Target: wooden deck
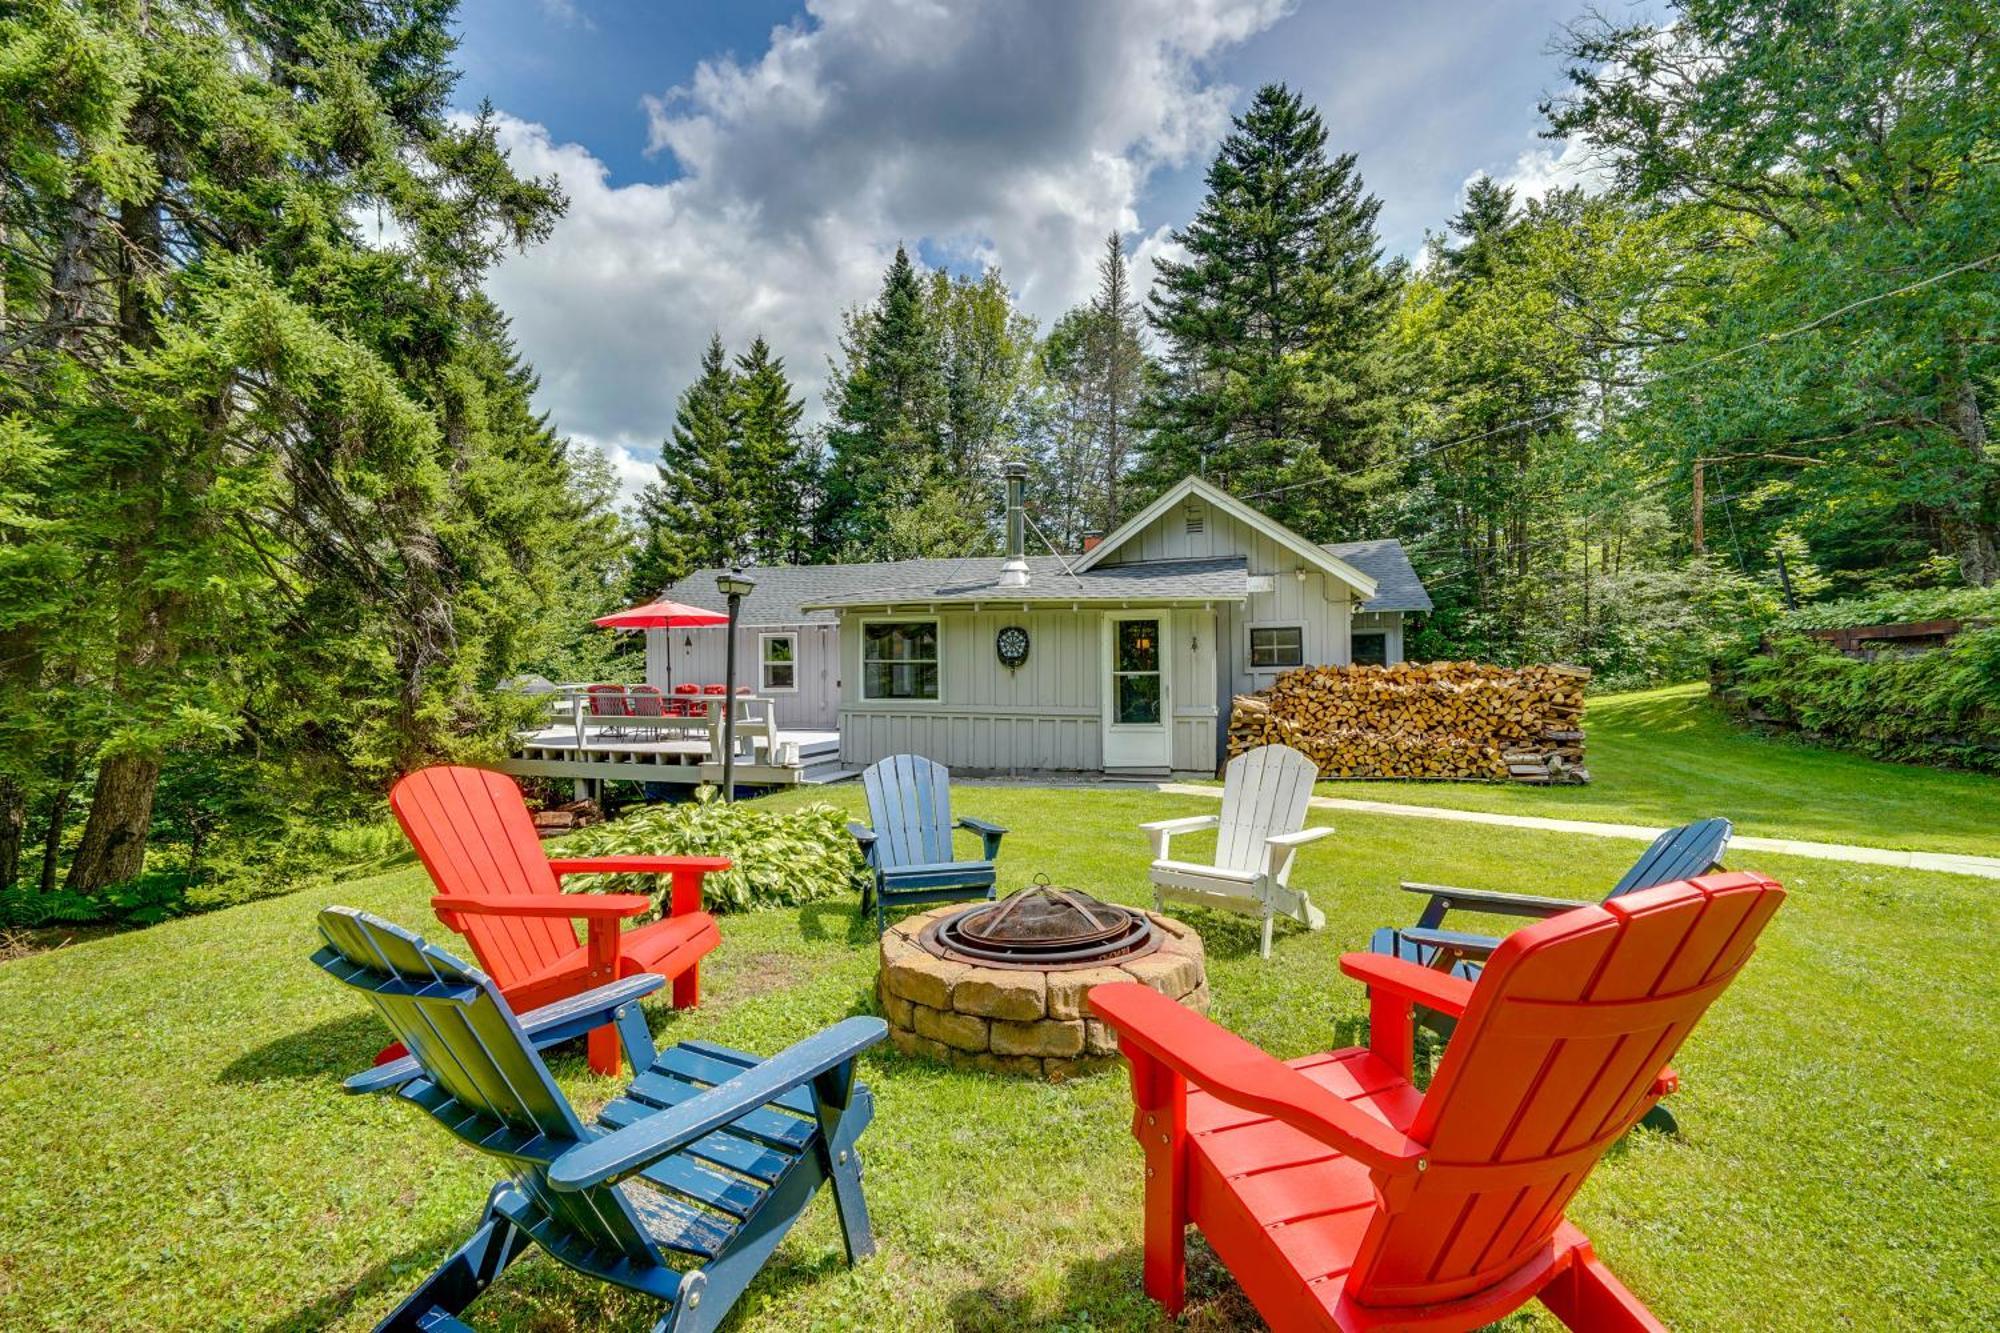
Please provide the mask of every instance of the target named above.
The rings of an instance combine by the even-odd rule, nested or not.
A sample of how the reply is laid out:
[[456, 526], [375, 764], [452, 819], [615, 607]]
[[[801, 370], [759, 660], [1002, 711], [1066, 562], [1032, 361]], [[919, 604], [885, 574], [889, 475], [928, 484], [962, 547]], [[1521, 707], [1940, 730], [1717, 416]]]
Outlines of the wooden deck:
[[[702, 724], [676, 726], [671, 718], [655, 726], [652, 719], [627, 719], [623, 726], [605, 726], [611, 719], [591, 719], [591, 726], [580, 735], [576, 726], [566, 719], [536, 731], [516, 733], [514, 754], [500, 764], [501, 770], [515, 776], [574, 780], [580, 783], [610, 781], [681, 785], [720, 784], [723, 768]], [[776, 757], [761, 727], [754, 736], [741, 734], [733, 778], [738, 786], [786, 786], [835, 782], [855, 775], [840, 766], [840, 739], [838, 731], [776, 729]], [[797, 750], [797, 763], [778, 762], [793, 745]]]

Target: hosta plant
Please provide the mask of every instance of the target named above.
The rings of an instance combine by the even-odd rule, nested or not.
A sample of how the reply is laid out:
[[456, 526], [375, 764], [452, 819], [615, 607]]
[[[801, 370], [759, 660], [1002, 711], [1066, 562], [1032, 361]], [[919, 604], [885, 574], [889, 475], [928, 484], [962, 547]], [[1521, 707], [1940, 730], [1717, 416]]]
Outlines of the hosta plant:
[[[842, 811], [823, 802], [781, 812], [752, 802], [724, 803], [706, 786], [690, 802], [652, 806], [566, 836], [552, 851], [560, 857], [636, 854], [723, 856], [732, 860], [732, 869], [705, 878], [703, 906], [714, 913], [798, 905], [859, 890], [863, 865]], [[563, 885], [567, 891], [654, 892], [650, 875], [567, 876]]]

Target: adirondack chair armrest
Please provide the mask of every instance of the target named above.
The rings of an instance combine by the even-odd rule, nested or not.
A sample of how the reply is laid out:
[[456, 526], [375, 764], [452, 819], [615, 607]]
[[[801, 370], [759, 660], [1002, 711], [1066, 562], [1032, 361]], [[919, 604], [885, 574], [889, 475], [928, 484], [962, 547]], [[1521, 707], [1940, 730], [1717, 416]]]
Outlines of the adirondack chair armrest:
[[1397, 1175], [1422, 1169], [1427, 1147], [1352, 1105], [1249, 1042], [1149, 988], [1135, 983], [1111, 983], [1092, 987], [1087, 996], [1091, 1010], [1118, 1034], [1121, 1050], [1150, 1059], [1228, 1104], [1272, 1117], [1376, 1169]]
[[641, 1170], [665, 1156], [764, 1105], [788, 1091], [848, 1063], [887, 1037], [887, 1024], [878, 1017], [853, 1017], [839, 1022], [686, 1101], [595, 1140], [570, 1149], [555, 1160], [548, 1171], [551, 1184], [560, 1190], [581, 1190], [603, 1185]]
[[583, 873], [615, 873], [668, 874], [671, 879], [671, 888], [664, 906], [667, 916], [685, 915], [701, 910], [701, 887], [705, 875], [730, 869], [733, 863], [729, 858], [675, 855], [611, 855], [579, 858], [550, 858], [549, 867], [558, 876]]
[[961, 816], [956, 821], [956, 826], [978, 834], [982, 838], [983, 848], [982, 860], [992, 861], [997, 859], [1001, 840], [1008, 831], [1005, 827], [969, 816]]
[[1492, 937], [1475, 935], [1455, 931], [1417, 927], [1399, 928], [1396, 933], [1404, 940], [1436, 949], [1457, 959], [1485, 960], [1490, 957], [1501, 941]]
[[1340, 969], [1349, 977], [1364, 983], [1375, 993], [1387, 995], [1406, 1005], [1417, 1004], [1455, 1018], [1462, 1016], [1474, 989], [1473, 983], [1445, 972], [1400, 959], [1371, 953], [1346, 953], [1341, 956]]
[[436, 895], [431, 900], [432, 907], [441, 915], [446, 914], [573, 918], [619, 918], [639, 915], [653, 908], [653, 900], [646, 895], [630, 894], [524, 894], [497, 896], [475, 895]]
[[1334, 834], [1336, 830], [1330, 824], [1303, 828], [1292, 832], [1272, 835], [1265, 839], [1265, 873], [1282, 881], [1298, 848]]
[[593, 873], [640, 873], [644, 874], [707, 873], [728, 870], [733, 863], [727, 857], [715, 857], [666, 855], [610, 855], [606, 856], [571, 858], [551, 858], [548, 863], [552, 871], [558, 876]]
[[[641, 973], [592, 989], [517, 1016], [524, 1034], [537, 1050], [580, 1036], [609, 1022], [620, 1009], [663, 987], [667, 979], [656, 974]], [[391, 1091], [426, 1072], [414, 1056], [407, 1057], [359, 1073], [343, 1081], [343, 1090], [353, 1094]]]
[[1585, 905], [1582, 901], [1541, 896], [1472, 889], [1418, 882], [1404, 882], [1399, 886], [1405, 891], [1427, 896], [1431, 899], [1417, 924], [1428, 928], [1440, 925], [1445, 915], [1454, 908], [1499, 914], [1548, 918]]
[[1150, 839], [1154, 860], [1169, 859], [1170, 838], [1178, 834], [1195, 832], [1220, 826], [1220, 814], [1209, 814], [1142, 823], [1139, 827]]
[[849, 834], [854, 837], [865, 860], [872, 865], [874, 852], [878, 837], [875, 831], [859, 822], [849, 821], [846, 826]]

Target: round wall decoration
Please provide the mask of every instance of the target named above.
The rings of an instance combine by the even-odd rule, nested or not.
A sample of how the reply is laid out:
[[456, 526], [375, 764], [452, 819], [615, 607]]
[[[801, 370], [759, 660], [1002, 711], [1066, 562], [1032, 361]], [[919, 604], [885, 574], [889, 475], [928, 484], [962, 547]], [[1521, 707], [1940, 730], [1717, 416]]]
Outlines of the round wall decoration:
[[1026, 662], [1029, 653], [1030, 641], [1027, 629], [1017, 626], [1008, 626], [999, 630], [996, 639], [996, 650], [1000, 662], [1010, 670], [1017, 669]]

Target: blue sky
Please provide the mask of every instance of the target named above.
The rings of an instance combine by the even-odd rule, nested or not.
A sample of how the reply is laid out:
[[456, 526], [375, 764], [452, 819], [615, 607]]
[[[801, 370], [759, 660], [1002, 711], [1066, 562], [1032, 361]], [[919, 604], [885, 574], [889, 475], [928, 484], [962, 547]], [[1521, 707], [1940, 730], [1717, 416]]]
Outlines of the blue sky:
[[606, 451], [630, 487], [643, 481], [678, 394], [712, 329], [734, 348], [764, 333], [817, 403], [842, 308], [868, 298], [897, 242], [959, 269], [997, 263], [1026, 308], [1045, 323], [1085, 295], [1105, 231], [1123, 232], [1143, 277], [1200, 200], [1202, 174], [1229, 117], [1262, 82], [1285, 80], [1322, 109], [1334, 150], [1355, 152], [1368, 188], [1381, 198], [1385, 248], [1411, 257], [1456, 206], [1466, 180], [1484, 170], [1534, 192], [1578, 174], [1577, 154], [1538, 137], [1537, 100], [1562, 82], [1549, 42], [1584, 0], [1295, 0], [731, 0], [465, 0], [457, 105], [494, 104], [517, 167], [561, 179], [572, 209], [548, 245], [504, 262], [490, 283], [543, 380], [542, 403], [563, 430]]

